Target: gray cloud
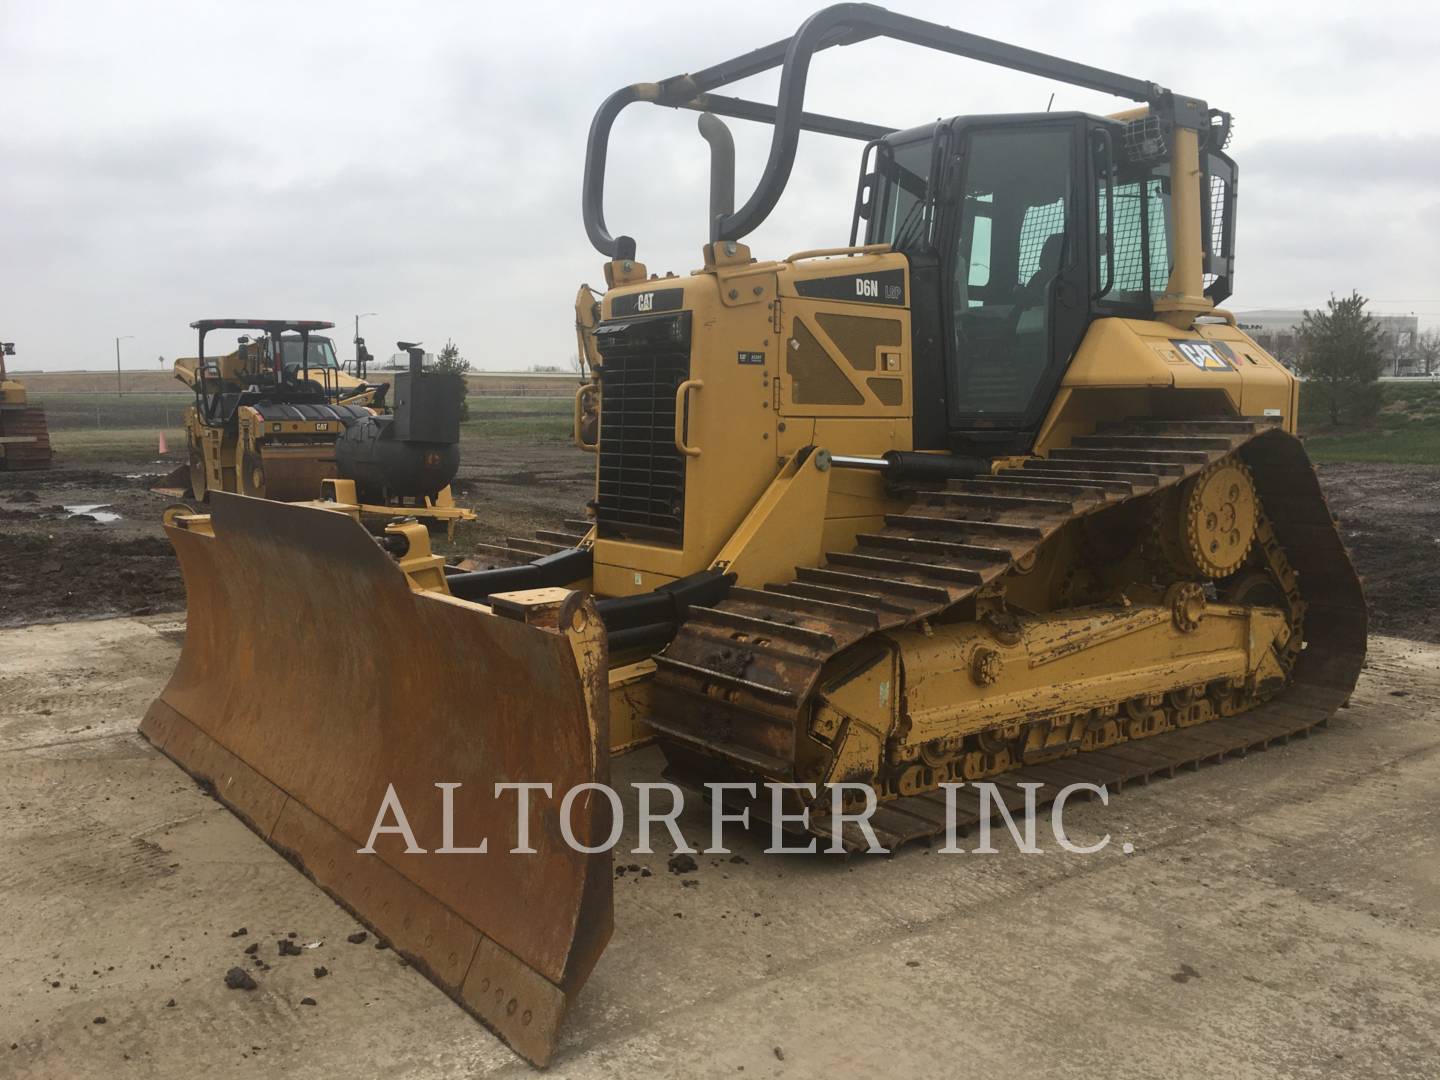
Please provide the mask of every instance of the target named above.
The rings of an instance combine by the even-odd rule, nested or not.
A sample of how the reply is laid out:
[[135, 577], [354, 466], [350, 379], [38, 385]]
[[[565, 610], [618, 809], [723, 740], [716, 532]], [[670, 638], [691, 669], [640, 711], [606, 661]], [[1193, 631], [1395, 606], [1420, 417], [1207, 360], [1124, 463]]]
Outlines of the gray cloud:
[[1244, 176], [1262, 178], [1274, 188], [1319, 187], [1344, 196], [1362, 188], [1399, 188], [1435, 192], [1440, 170], [1440, 133], [1377, 133], [1361, 132], [1297, 138], [1268, 138], [1258, 142], [1244, 157]]
[[[17, 0], [0, 11], [0, 74], [6, 86], [0, 130], [0, 332], [18, 342], [26, 366], [104, 366], [117, 333], [138, 365], [189, 351], [188, 322], [202, 314], [277, 313], [347, 321], [356, 309], [382, 312], [366, 326], [377, 352], [399, 336], [457, 340], [476, 363], [504, 368], [562, 361], [572, 352], [570, 300], [579, 281], [599, 282], [601, 258], [586, 244], [578, 214], [584, 139], [594, 108], [615, 87], [697, 68], [790, 34], [813, 4], [740, 1], [722, 11], [633, 2], [594, 7], [539, 2], [511, 8], [438, 0], [420, 6], [260, 0], [242, 6], [160, 1], [117, 9]], [[1241, 184], [1239, 292], [1234, 305], [1310, 304], [1352, 285], [1375, 296], [1440, 297], [1440, 266], [1429, 249], [1440, 211], [1440, 127], [1427, 103], [1439, 18], [1401, 5], [1308, 5], [1303, 22], [1275, 0], [1161, 12], [1111, 0], [1078, 7], [1067, 0], [971, 12], [965, 29], [1164, 82], [1236, 111]], [[811, 78], [813, 108], [904, 126], [955, 113], [1041, 109], [1056, 88], [1055, 108], [1111, 109], [1112, 99], [872, 41], [821, 56]], [[703, 238], [707, 160], [691, 114], [633, 107], [616, 126], [607, 204], [612, 229], [635, 234], [653, 271], [696, 267]], [[762, 257], [846, 240], [859, 144], [807, 137], [789, 192], [751, 243]], [[741, 197], [758, 176], [769, 132], [736, 123]], [[893, 5], [940, 22], [960, 23], [959, 7], [942, 0]], [[773, 99], [773, 75], [738, 90]], [[1155, 40], [1191, 41], [1196, 47], [1156, 50]], [[286, 48], [265, 44], [283, 25]]]

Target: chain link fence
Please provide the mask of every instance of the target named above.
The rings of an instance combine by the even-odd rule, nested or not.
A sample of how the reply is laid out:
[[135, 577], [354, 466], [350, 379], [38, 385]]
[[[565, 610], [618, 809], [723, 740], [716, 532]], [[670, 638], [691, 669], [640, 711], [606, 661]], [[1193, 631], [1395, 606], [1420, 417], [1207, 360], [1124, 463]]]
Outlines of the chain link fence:
[[[181, 429], [186, 410], [193, 402], [191, 395], [170, 393], [101, 394], [87, 393], [32, 393], [29, 399], [45, 408], [50, 431], [72, 431], [134, 429], [174, 432]], [[470, 393], [471, 422], [493, 424], [497, 421], [534, 421], [544, 424], [569, 421], [574, 383], [561, 396], [552, 388], [510, 387], [515, 393]]]
[[30, 394], [31, 399], [44, 407], [48, 426], [51, 431], [138, 428], [170, 431], [181, 427], [186, 409], [192, 403], [189, 395], [173, 394], [98, 395], [94, 394]]

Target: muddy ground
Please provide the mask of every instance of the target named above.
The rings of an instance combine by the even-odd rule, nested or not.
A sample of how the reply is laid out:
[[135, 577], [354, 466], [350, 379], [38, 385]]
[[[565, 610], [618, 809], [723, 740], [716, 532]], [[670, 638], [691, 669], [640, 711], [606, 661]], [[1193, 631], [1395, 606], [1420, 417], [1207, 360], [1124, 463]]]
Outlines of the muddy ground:
[[1328, 463], [1317, 467], [1332, 512], [1338, 517], [1342, 535], [1363, 578], [1371, 609], [1371, 632], [1440, 643], [1440, 465], [1353, 463]]
[[[151, 457], [143, 460], [88, 462], [82, 467], [58, 466], [46, 472], [0, 472], [0, 627], [66, 619], [145, 614], [184, 610], [184, 588], [159, 516], [175, 499], [150, 492], [150, 487], [179, 462]], [[476, 509], [480, 522], [458, 527], [453, 541], [437, 534], [435, 549], [458, 558], [472, 552], [475, 544], [511, 535], [530, 536], [536, 529], [558, 527], [565, 517], [580, 518], [591, 495], [589, 474], [594, 461], [564, 441], [537, 438], [518, 446], [514, 441], [474, 440], [464, 446], [464, 464], [454, 486], [457, 503]]]
[[[13, 626], [27, 623], [116, 614], [146, 614], [184, 608], [184, 592], [170, 546], [159, 525], [159, 514], [169, 500], [148, 493], [146, 480], [129, 478], [121, 471], [58, 468], [46, 472], [0, 473], [0, 625]], [[120, 467], [133, 474], [139, 466]], [[96, 520], [116, 514], [116, 520]]]
[[[347, 940], [361, 926], [134, 731], [177, 660], [179, 620], [158, 616], [0, 629], [0, 1076], [8, 1080], [228, 1080], [384, 1077], [400, 1080], [609, 1080], [613, 1077], [757, 1080], [959, 1076], [1195, 1080], [1436, 1080], [1440, 1028], [1440, 647], [1377, 637], [1350, 705], [1313, 737], [1112, 794], [1108, 802], [1072, 800], [1063, 817], [1072, 844], [1109, 843], [1091, 855], [1060, 851], [1048, 813], [1039, 818], [1039, 855], [1022, 854], [1002, 827], [989, 855], [967, 834], [957, 855], [915, 844], [888, 857], [768, 855], [769, 831], [726, 830], [729, 857], [697, 851], [685, 873], [669, 872], [676, 845], [662, 827], [640, 853], [636, 783], [658, 781], [664, 761], [655, 747], [615, 759], [611, 779], [624, 804], [614, 883], [614, 936], [566, 1018], [550, 1072], [532, 1071], [393, 951]], [[709, 846], [710, 813], [702, 799], [687, 798], [677, 826], [695, 849]], [[246, 968], [257, 988], [227, 989], [227, 972]]]
[[[83, 617], [151, 613], [184, 609], [183, 586], [158, 520], [170, 499], [149, 492], [150, 483], [172, 463], [151, 460], [115, 461], [37, 473], [0, 473], [0, 626]], [[1344, 463], [1319, 466], [1322, 483], [1367, 586], [1375, 632], [1440, 643], [1440, 466]], [[565, 517], [580, 517], [591, 492], [593, 458], [554, 438], [467, 441], [456, 500], [477, 510], [481, 523], [460, 528], [452, 542], [438, 541], [439, 549], [456, 557], [470, 553], [475, 543], [558, 526]], [[119, 519], [102, 522], [73, 509], [98, 506]]]

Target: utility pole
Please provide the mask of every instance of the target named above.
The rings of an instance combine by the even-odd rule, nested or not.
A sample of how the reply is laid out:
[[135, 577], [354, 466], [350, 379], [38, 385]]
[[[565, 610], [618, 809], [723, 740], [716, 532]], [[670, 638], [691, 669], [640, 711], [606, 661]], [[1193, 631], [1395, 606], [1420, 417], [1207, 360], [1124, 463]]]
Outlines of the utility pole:
[[133, 335], [123, 335], [115, 338], [115, 346], [117, 377], [117, 397], [123, 394], [121, 378], [121, 361], [120, 344], [121, 340], [133, 338]]
[[358, 374], [360, 370], [359, 344], [360, 340], [359, 327], [361, 318], [371, 316], [375, 316], [379, 313], [371, 312], [359, 313], [354, 316], [354, 323], [355, 327], [354, 336], [355, 359], [354, 360], [356, 373]]

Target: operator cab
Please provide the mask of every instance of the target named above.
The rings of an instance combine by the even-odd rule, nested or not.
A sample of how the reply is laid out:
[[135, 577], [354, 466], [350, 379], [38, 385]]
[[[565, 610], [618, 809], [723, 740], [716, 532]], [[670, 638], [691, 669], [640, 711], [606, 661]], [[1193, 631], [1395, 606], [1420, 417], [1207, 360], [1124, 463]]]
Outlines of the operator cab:
[[[1008, 452], [1024, 448], [1040, 422], [1090, 321], [1106, 315], [1150, 319], [1171, 278], [1171, 184], [1164, 138], [1147, 139], [1146, 125], [1076, 112], [953, 118], [876, 138], [864, 151], [852, 236], [890, 245], [910, 258], [916, 323], [930, 322], [934, 347], [943, 354], [943, 363], [917, 364], [916, 379], [932, 383], [915, 397], [945, 402], [925, 423], [917, 412], [917, 445]], [[1221, 151], [1229, 117], [1215, 112], [1208, 147], [1201, 150], [1210, 199], [1203, 201], [1208, 267], [1228, 266], [1233, 166]], [[1205, 296], [1217, 304], [1229, 294], [1229, 273], [1210, 272]]]
[[[618, 114], [636, 102], [701, 112], [700, 131], [711, 149], [710, 243], [735, 244], [765, 222], [791, 178], [802, 131], [853, 139], [865, 144], [848, 251], [863, 243], [888, 246], [907, 258], [912, 331], [913, 448], [981, 458], [1028, 452], [1074, 352], [1092, 321], [1112, 316], [1161, 321], [1186, 331], [1229, 296], [1234, 263], [1235, 165], [1223, 152], [1232, 127], [1229, 114], [1155, 83], [991, 40], [863, 4], [837, 4], [812, 15], [791, 38], [684, 75], [620, 88], [602, 103], [591, 125], [581, 198], [587, 236], [610, 261], [606, 283], [614, 284], [637, 266], [635, 238], [609, 230], [603, 208], [609, 137]], [[883, 37], [1116, 96], [1136, 105], [1109, 117], [1074, 112], [960, 116], [904, 130], [805, 110], [807, 75], [813, 58], [825, 50]], [[771, 124], [770, 150], [752, 194], [736, 207], [733, 140], [720, 116]], [[782, 69], [778, 97], [774, 105], [716, 93], [723, 88], [775, 68]], [[1179, 161], [1185, 175], [1172, 184], [1172, 162]]]
[[[198, 333], [197, 378], [194, 387], [200, 412], [210, 424], [234, 424], [238, 408], [264, 401], [294, 404], [328, 404], [339, 396], [338, 366], [330, 339], [313, 331], [333, 328], [333, 323], [318, 320], [202, 319], [190, 324]], [[207, 361], [205, 343], [209, 333], [228, 330], [254, 331], [256, 335], [242, 334], [235, 353]]]

